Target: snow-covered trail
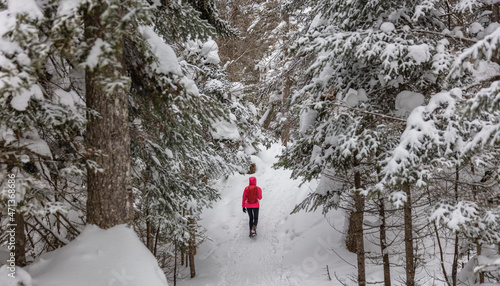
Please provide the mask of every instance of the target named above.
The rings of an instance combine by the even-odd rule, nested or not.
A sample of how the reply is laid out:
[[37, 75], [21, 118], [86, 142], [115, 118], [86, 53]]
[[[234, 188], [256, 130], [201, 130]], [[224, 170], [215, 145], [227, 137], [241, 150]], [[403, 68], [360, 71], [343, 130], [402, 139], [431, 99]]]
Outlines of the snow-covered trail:
[[[225, 180], [221, 179], [213, 185], [221, 193], [221, 199], [215, 203], [213, 208], [204, 211], [200, 224], [207, 230], [206, 234], [210, 239], [200, 245], [195, 259], [197, 276], [193, 279], [189, 279], [189, 269], [185, 268], [177, 285], [186, 286], [310, 286], [329, 286], [356, 285], [357, 261], [356, 254], [346, 251], [343, 232], [347, 230], [348, 220], [342, 210], [331, 210], [325, 217], [320, 209], [313, 212], [306, 212], [290, 215], [294, 207], [306, 198], [308, 193], [315, 190], [319, 183], [314, 181], [300, 185], [301, 181], [290, 179], [291, 171], [282, 169], [273, 169], [272, 165], [277, 161], [275, 157], [283, 147], [275, 143], [269, 150], [263, 150], [256, 156], [251, 157], [257, 166], [256, 174], [250, 175], [235, 174]], [[254, 239], [249, 237], [248, 215], [242, 212], [242, 196], [244, 189], [249, 183], [249, 176], [256, 177], [258, 186], [262, 189], [263, 197], [260, 203], [259, 221], [257, 230], [258, 234]], [[382, 263], [375, 264], [367, 259], [366, 280], [379, 286], [384, 279]], [[397, 284], [404, 279], [404, 267], [391, 267], [393, 283]], [[379, 247], [366, 238], [365, 247], [366, 253], [378, 253]], [[392, 261], [404, 265], [394, 255]], [[326, 266], [330, 275], [333, 280], [328, 280]], [[422, 272], [421, 277], [426, 279], [426, 273]], [[364, 220], [376, 220], [367, 216]]]
[[[240, 219], [235, 223], [236, 232], [230, 240], [227, 249], [220, 250], [228, 260], [223, 261], [219, 261], [221, 270], [218, 274], [219, 280], [217, 285], [291, 285], [287, 279], [287, 274], [283, 264], [283, 246], [280, 239], [279, 226], [283, 223], [287, 213], [286, 213], [283, 200], [287, 197], [283, 195], [283, 190], [269, 188], [273, 181], [280, 178], [274, 178], [261, 174], [261, 179], [259, 184], [265, 192], [265, 203], [263, 195], [259, 216], [258, 236], [253, 238], [248, 238], [248, 219], [246, 213], [236, 217]], [[239, 207], [241, 199], [236, 199], [236, 203]]]
[[[277, 160], [273, 157], [278, 153], [276, 149], [269, 149], [260, 153], [258, 157], [252, 158], [257, 165], [257, 172], [252, 175], [235, 175], [225, 180], [218, 182], [216, 186], [221, 194], [221, 200], [216, 203], [213, 208], [205, 211], [201, 223], [207, 230], [207, 235], [213, 240], [204, 242], [200, 247], [196, 257], [197, 277], [181, 281], [180, 285], [278, 285], [282, 286], [293, 285], [298, 285], [291, 276], [291, 271], [284, 266], [284, 244], [286, 233], [283, 226], [296, 202], [294, 198], [299, 187], [299, 181], [290, 180], [290, 171], [271, 169], [272, 164]], [[248, 184], [249, 176], [256, 176], [257, 184], [263, 190], [263, 198], [260, 203], [259, 221], [257, 230], [258, 236], [251, 239], [248, 235], [248, 215], [242, 212], [241, 203], [243, 190]]]
[[[254, 175], [235, 174], [226, 180], [220, 180], [213, 185], [221, 193], [221, 199], [215, 203], [213, 209], [205, 210], [200, 224], [207, 230], [206, 235], [211, 238], [201, 244], [195, 257], [197, 276], [191, 280], [188, 276], [190, 270], [186, 268], [181, 276], [186, 277], [177, 282], [180, 286], [241, 286], [250, 285], [254, 286], [341, 285], [327, 279], [325, 267], [329, 264], [332, 273], [342, 277], [352, 275], [355, 271], [356, 256], [345, 249], [342, 236], [336, 229], [344, 229], [345, 219], [339, 210], [330, 212], [326, 220], [320, 210], [312, 213], [301, 212], [295, 215], [290, 215], [295, 205], [301, 202], [317, 185], [316, 181], [300, 185], [300, 180], [290, 180], [291, 171], [282, 169], [273, 169], [272, 165], [277, 161], [275, 157], [283, 147], [277, 144], [267, 150], [263, 150], [256, 156], [251, 157], [258, 167]], [[248, 215], [242, 212], [242, 196], [244, 189], [249, 183], [249, 176], [257, 177], [257, 185], [263, 190], [263, 197], [260, 203], [259, 220], [257, 231], [258, 235], [254, 238], [249, 237]], [[374, 279], [380, 279], [377, 271]]]

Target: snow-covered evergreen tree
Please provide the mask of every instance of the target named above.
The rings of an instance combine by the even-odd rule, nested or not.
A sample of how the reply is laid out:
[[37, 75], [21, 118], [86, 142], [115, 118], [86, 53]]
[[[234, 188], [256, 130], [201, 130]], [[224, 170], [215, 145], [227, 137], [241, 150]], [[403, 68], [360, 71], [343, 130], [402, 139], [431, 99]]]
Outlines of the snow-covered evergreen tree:
[[[0, 141], [2, 145], [1, 174], [1, 183], [6, 183], [6, 174], [14, 174], [16, 178], [16, 199], [18, 224], [25, 225], [31, 240], [37, 242], [35, 245], [20, 241], [18, 249], [24, 251], [25, 246], [29, 249], [27, 260], [65, 244], [77, 235], [83, 221], [81, 209], [85, 203], [83, 191], [85, 167], [83, 135], [86, 121], [84, 114], [83, 73], [70, 61], [63, 59], [59, 54], [62, 35], [55, 39], [50, 37], [51, 29], [47, 27], [53, 24], [56, 31], [58, 22], [44, 17], [44, 12], [49, 4], [42, 5], [36, 1], [20, 2], [11, 2], [2, 8], [1, 53], [1, 76]], [[6, 194], [2, 192], [2, 207], [7, 207]], [[17, 237], [25, 238], [22, 227]]]
[[[425, 187], [436, 192], [429, 203], [432, 209], [431, 220], [453, 231], [454, 243], [454, 252], [450, 274], [443, 265], [443, 272], [446, 281], [455, 285], [458, 278], [459, 245], [463, 239], [477, 246], [476, 253], [481, 254], [482, 244], [498, 243], [497, 238], [498, 213], [496, 199], [498, 190], [492, 185], [498, 172], [494, 166], [498, 152], [495, 146], [497, 140], [496, 129], [498, 114], [498, 107], [491, 99], [497, 96], [491, 89], [497, 79], [498, 65], [486, 61], [495, 61], [496, 45], [491, 42], [497, 32], [493, 32], [498, 25], [490, 13], [482, 13], [492, 7], [473, 1], [469, 3], [461, 1], [449, 9], [460, 13], [469, 12], [460, 18], [449, 18], [448, 26], [457, 19], [467, 24], [467, 28], [457, 27], [451, 31], [443, 31], [451, 40], [468, 33], [471, 38], [464, 40], [468, 43], [476, 43], [462, 53], [455, 62], [448, 77], [448, 87], [456, 83], [456, 79], [469, 73], [474, 75], [474, 82], [461, 84], [461, 89], [455, 89], [433, 95], [426, 107], [416, 108], [408, 119], [406, 130], [383, 171], [384, 175], [382, 182], [392, 186], [402, 186], [414, 183], [417, 188]], [[393, 201], [401, 204], [407, 200], [407, 194], [402, 190], [392, 193]], [[478, 282], [484, 282], [484, 276], [480, 276]], [[471, 59], [475, 61], [475, 65], [469, 64]]]
[[[440, 90], [453, 59], [451, 51], [457, 48], [454, 41], [440, 33], [447, 28], [439, 16], [439, 8], [426, 1], [321, 1], [314, 4], [310, 22], [293, 48], [296, 56], [309, 57], [310, 62], [302, 88], [293, 96], [303, 98], [300, 125], [301, 135], [296, 142], [281, 158], [280, 165], [292, 168], [294, 177], [302, 176], [307, 179], [334, 176], [336, 184], [311, 196], [309, 202], [317, 205], [315, 198], [328, 207], [335, 206], [337, 195], [347, 190], [355, 193], [355, 200], [359, 201], [355, 213], [363, 213], [364, 209], [360, 194], [372, 197], [379, 193], [374, 187], [379, 180], [384, 160], [389, 157], [405, 125], [405, 119], [413, 108], [424, 103], [434, 93]], [[411, 232], [411, 201], [405, 208], [408, 219], [406, 228], [407, 254], [407, 283], [414, 284], [414, 270]], [[364, 283], [364, 273], [358, 273], [359, 283]], [[361, 233], [362, 227], [358, 226], [355, 231]], [[357, 255], [361, 261], [365, 257]]]
[[[230, 119], [229, 107], [233, 108], [243, 124], [237, 126], [242, 134], [253, 134], [246, 129], [255, 127], [250, 114], [235, 103], [227, 108], [214, 94], [225, 94], [225, 85], [206, 87], [201, 92], [185, 65], [181, 66], [172, 46], [166, 43], [165, 39], [204, 39], [215, 31], [227, 35], [234, 34], [234, 30], [217, 17], [211, 1], [177, 2], [169, 10], [159, 1], [130, 1], [116, 5], [109, 1], [101, 3], [105, 11], [119, 8], [125, 14], [121, 21], [112, 20], [113, 13], [95, 14], [103, 28], [103, 34], [84, 32], [84, 14], [95, 7], [88, 1], [26, 1], [19, 5], [12, 1], [2, 7], [1, 84], [1, 124], [0, 128], [2, 183], [8, 183], [7, 173], [15, 173], [20, 186], [17, 199], [19, 213], [23, 215], [26, 222], [30, 241], [36, 241], [36, 245], [29, 245], [29, 261], [48, 250], [64, 245], [80, 232], [85, 221], [86, 181], [86, 168], [100, 172], [104, 170], [89, 155], [99, 155], [100, 150], [91, 150], [85, 142], [88, 116], [100, 116], [95, 111], [87, 109], [85, 94], [85, 77], [94, 72], [95, 83], [105, 92], [122, 88], [128, 95], [130, 118], [132, 175], [135, 199], [136, 225], [140, 233], [145, 227], [144, 239], [152, 251], [151, 237], [159, 233], [163, 236], [157, 240], [163, 243], [179, 242], [193, 245], [193, 227], [202, 210], [218, 197], [217, 192], [206, 184], [207, 180], [220, 178], [235, 171], [247, 168], [248, 158], [243, 146], [252, 146], [254, 137], [246, 136], [242, 143], [241, 152], [225, 152], [211, 137], [214, 122]], [[164, 23], [192, 17], [191, 26], [168, 26]], [[126, 75], [100, 73], [107, 67], [124, 71]], [[193, 62], [191, 68], [204, 69], [203, 62]], [[2, 207], [7, 207], [6, 194], [2, 194]], [[111, 26], [116, 28], [112, 34], [108, 33]], [[198, 6], [202, 2], [212, 4]]]

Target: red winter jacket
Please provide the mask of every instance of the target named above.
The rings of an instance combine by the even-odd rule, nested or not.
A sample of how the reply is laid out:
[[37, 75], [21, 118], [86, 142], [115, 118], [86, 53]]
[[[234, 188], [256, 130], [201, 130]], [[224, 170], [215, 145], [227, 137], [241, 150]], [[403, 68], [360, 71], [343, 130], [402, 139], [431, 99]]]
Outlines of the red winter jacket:
[[[242, 205], [243, 208], [259, 208], [259, 202], [262, 198], [262, 191], [260, 187], [257, 187], [258, 191], [258, 200], [257, 202], [252, 204], [247, 202], [247, 199], [248, 185], [245, 189], [243, 194]], [[256, 178], [254, 177], [250, 177], [249, 179], [249, 183], [250, 187], [252, 185], [256, 186]]]

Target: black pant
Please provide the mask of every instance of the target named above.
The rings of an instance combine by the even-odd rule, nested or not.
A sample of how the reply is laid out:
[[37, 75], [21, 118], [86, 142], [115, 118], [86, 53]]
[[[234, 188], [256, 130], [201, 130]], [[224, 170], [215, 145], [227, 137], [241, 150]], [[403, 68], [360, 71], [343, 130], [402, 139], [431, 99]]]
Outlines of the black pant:
[[249, 225], [251, 231], [253, 225], [257, 226], [259, 213], [259, 208], [247, 208], [247, 212], [249, 216]]

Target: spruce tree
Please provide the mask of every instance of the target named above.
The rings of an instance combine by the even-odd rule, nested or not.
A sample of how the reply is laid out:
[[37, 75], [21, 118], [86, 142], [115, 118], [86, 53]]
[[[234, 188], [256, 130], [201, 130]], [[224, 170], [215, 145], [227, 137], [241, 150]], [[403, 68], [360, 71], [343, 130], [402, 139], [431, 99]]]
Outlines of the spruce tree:
[[[194, 233], [192, 238], [185, 237], [186, 231], [192, 231], [202, 209], [219, 196], [206, 182], [246, 168], [249, 156], [244, 151], [233, 153], [220, 151], [210, 137], [214, 121], [230, 118], [229, 109], [215, 97], [200, 92], [186, 68], [181, 65], [172, 47], [179, 47], [188, 35], [202, 39], [225, 27], [220, 20], [217, 30], [209, 23], [218, 17], [214, 13], [208, 21], [189, 2], [175, 3], [177, 10], [165, 9], [165, 2], [131, 1], [76, 2], [72, 1], [33, 1], [33, 6], [22, 9], [12, 4], [2, 6], [2, 47], [1, 78], [0, 141], [3, 150], [1, 158], [2, 182], [7, 182], [4, 173], [13, 172], [19, 178], [22, 192], [18, 199], [19, 213], [24, 215], [29, 241], [37, 242], [27, 246], [31, 258], [64, 245], [79, 234], [87, 222], [106, 228], [133, 220], [139, 232], [147, 225], [149, 230], [144, 236], [153, 252], [166, 252], [170, 243], [179, 241], [196, 245], [204, 237]], [[194, 26], [178, 27], [159, 25], [192, 16]], [[237, 149], [253, 145], [250, 136]], [[240, 124], [238, 128], [244, 133], [251, 124]], [[150, 233], [162, 235], [152, 244]], [[220, 93], [216, 86], [212, 92]]]
[[[296, 101], [303, 100], [299, 130], [300, 135], [296, 143], [283, 154], [278, 165], [292, 168], [294, 177], [302, 176], [307, 180], [334, 175], [336, 184], [327, 191], [323, 190], [312, 194], [303, 206], [322, 205], [328, 209], [342, 203], [337, 199], [345, 190], [354, 193], [357, 208], [351, 214], [364, 213], [361, 195], [371, 198], [378, 196], [379, 192], [375, 187], [383, 175], [376, 171], [383, 167], [405, 126], [406, 117], [415, 106], [422, 104], [443, 84], [445, 75], [453, 60], [450, 50], [456, 48], [439, 33], [446, 28], [436, 13], [436, 8], [424, 1], [321, 1], [313, 4], [306, 1], [305, 5], [313, 5], [308, 24], [293, 49], [296, 55], [310, 62], [302, 85], [295, 95]], [[405, 200], [407, 285], [415, 285], [415, 271], [413, 247], [411, 201]], [[358, 250], [358, 283], [363, 286], [366, 282], [363, 270], [364, 250]], [[354, 225], [348, 228], [354, 234], [363, 232], [362, 227], [355, 227], [355, 221], [363, 217], [350, 220]], [[406, 96], [412, 100], [413, 106], [406, 106], [407, 100], [401, 100]], [[390, 195], [390, 190], [383, 189], [382, 196]], [[406, 194], [410, 195], [411, 190], [408, 185]], [[356, 245], [362, 245], [360, 238]]]

